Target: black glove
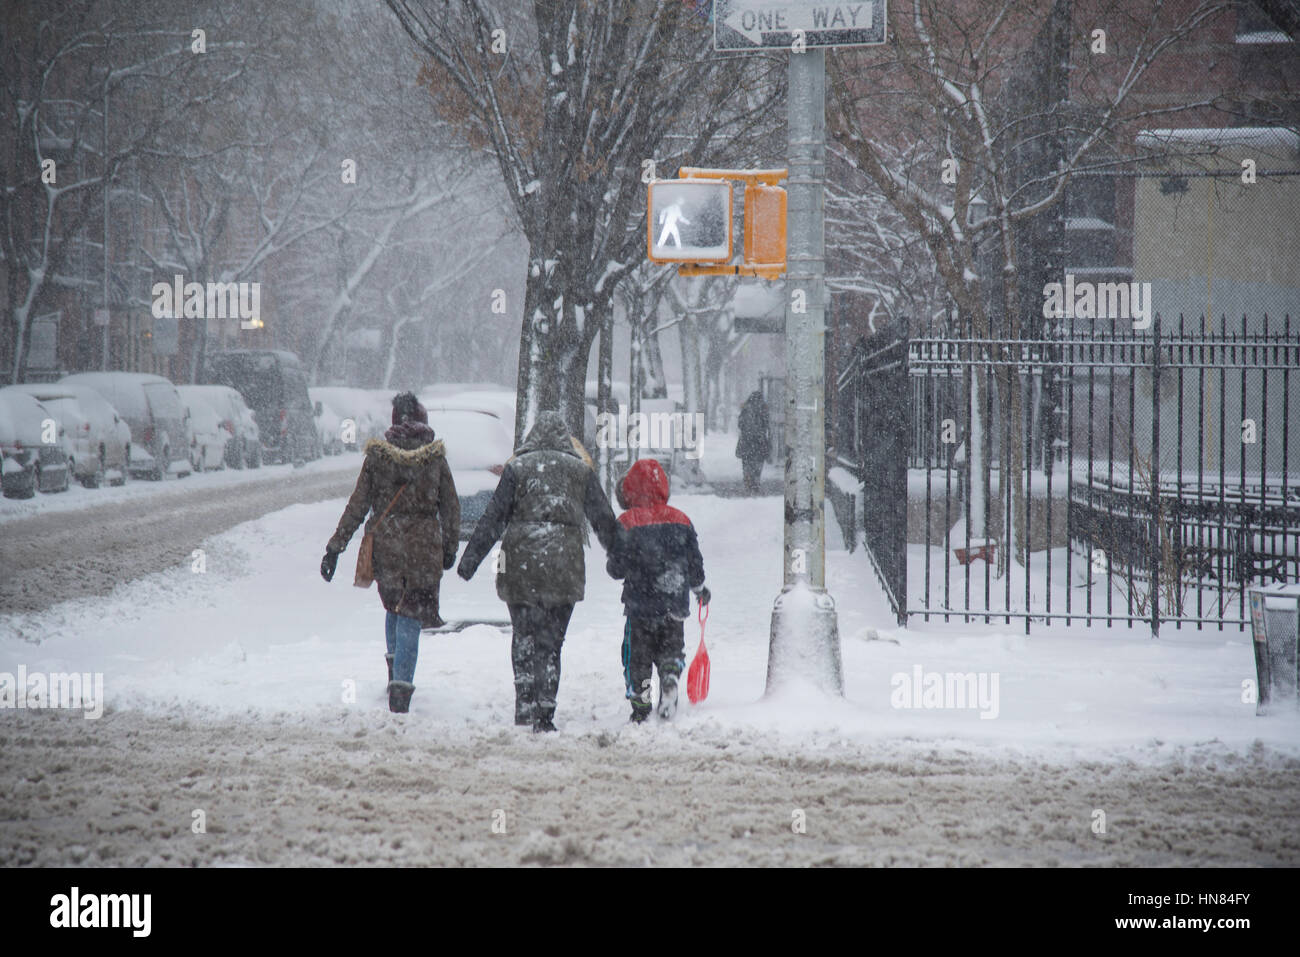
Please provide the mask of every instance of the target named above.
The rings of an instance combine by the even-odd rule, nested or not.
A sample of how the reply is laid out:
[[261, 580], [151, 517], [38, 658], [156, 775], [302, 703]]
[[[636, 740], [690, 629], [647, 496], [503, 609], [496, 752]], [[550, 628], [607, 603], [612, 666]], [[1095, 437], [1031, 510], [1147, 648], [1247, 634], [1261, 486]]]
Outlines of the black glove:
[[709, 604], [711, 596], [709, 589], [705, 586], [701, 585], [695, 592], [699, 605], [704, 606]]
[[442, 567], [444, 571], [450, 570], [456, 563], [457, 548], [454, 545], [449, 547], [444, 547], [444, 553]]
[[330, 582], [334, 576], [338, 560], [339, 552], [335, 551], [331, 549], [327, 549], [320, 566], [320, 572], [323, 578], [326, 582]]

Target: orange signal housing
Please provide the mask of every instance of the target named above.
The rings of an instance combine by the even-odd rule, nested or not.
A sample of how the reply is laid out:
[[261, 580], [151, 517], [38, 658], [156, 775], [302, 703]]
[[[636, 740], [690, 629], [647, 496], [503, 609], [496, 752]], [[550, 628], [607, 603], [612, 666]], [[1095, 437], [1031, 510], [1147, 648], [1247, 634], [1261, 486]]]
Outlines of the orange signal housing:
[[771, 264], [785, 265], [787, 253], [787, 193], [783, 188], [755, 183], [746, 184], [744, 202], [744, 261], [746, 265]]

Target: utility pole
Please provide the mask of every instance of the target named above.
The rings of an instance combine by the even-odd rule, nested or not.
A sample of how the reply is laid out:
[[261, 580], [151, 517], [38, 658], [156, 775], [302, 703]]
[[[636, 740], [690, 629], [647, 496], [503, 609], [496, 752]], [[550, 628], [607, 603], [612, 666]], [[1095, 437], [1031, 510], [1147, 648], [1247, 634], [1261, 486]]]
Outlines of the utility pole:
[[785, 343], [786, 347], [784, 516], [784, 585], [772, 608], [767, 686], [769, 694], [790, 683], [809, 685], [826, 693], [843, 695], [843, 679], [835, 603], [825, 588], [824, 484], [825, 480], [824, 389], [825, 306], [824, 295], [825, 51], [819, 47], [789, 54], [788, 103], [789, 172], [788, 183], [788, 267], [786, 277]]
[[[738, 177], [746, 182], [744, 263], [730, 263], [730, 239], [719, 255], [711, 241], [698, 243], [710, 255], [680, 256], [648, 232], [647, 257], [654, 262], [681, 260], [679, 275], [744, 275], [775, 279], [785, 273], [786, 297], [784, 324], [786, 353], [783, 585], [772, 611], [766, 690], [769, 697], [789, 686], [800, 686], [826, 695], [843, 696], [843, 678], [836, 609], [825, 585], [825, 296], [824, 291], [825, 47], [874, 45], [887, 42], [886, 0], [871, 0], [835, 8], [834, 20], [818, 0], [714, 0], [714, 48], [717, 52], [788, 49], [788, 170], [720, 170], [682, 167], [678, 177], [702, 182]], [[657, 186], [663, 204], [686, 202], [682, 189], [651, 181], [647, 220], [655, 222]], [[786, 243], [768, 241], [773, 231], [779, 236], [781, 223], [786, 227]], [[783, 174], [788, 181], [784, 194], [776, 185]]]
[[[111, 184], [108, 167], [109, 144], [108, 135], [109, 81], [106, 76], [104, 86], [101, 133], [102, 137], [101, 152], [102, 172], [102, 234], [103, 247], [102, 306], [107, 318], [102, 327], [102, 360], [101, 369], [105, 371], [109, 369], [110, 336], [111, 316], [109, 300], [109, 280], [110, 258], [109, 245]], [[107, 36], [105, 42], [107, 47], [108, 41]]]

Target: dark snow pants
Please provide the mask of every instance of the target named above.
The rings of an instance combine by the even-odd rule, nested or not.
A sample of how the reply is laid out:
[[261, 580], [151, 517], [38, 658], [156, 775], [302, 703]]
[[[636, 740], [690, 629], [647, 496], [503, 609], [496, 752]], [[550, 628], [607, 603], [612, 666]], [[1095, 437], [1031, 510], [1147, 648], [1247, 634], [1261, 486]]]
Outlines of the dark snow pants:
[[651, 672], [654, 665], [658, 670], [661, 684], [667, 676], [678, 678], [685, 666], [684, 651], [684, 622], [669, 616], [651, 618], [630, 616], [627, 620], [623, 650], [623, 661], [627, 696], [631, 701], [634, 710], [649, 710], [652, 705]]
[[512, 644], [512, 659], [516, 695], [515, 718], [517, 724], [529, 724], [536, 720], [550, 721], [554, 717], [560, 674], [561, 648], [574, 607], [571, 603], [552, 606], [508, 604], [513, 631]]
[[760, 489], [760, 480], [764, 462], [763, 458], [743, 458], [742, 463], [742, 471], [746, 493], [757, 494]]

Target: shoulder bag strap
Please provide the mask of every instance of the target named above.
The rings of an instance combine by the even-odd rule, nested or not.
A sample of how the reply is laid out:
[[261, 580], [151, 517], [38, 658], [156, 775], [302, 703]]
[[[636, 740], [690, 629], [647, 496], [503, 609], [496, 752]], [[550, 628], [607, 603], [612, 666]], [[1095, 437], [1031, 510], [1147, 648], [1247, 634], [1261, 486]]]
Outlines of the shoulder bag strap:
[[376, 524], [381, 524], [400, 496], [407, 486], [404, 483], [399, 489], [382, 514]]

